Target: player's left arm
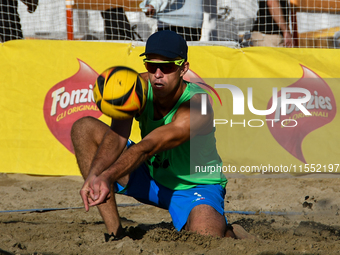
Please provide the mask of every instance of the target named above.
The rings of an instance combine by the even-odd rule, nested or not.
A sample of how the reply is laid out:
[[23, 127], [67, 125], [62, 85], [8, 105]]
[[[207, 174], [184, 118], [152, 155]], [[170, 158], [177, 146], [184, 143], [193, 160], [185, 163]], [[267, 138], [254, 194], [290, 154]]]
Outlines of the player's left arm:
[[151, 132], [138, 143], [132, 146], [121, 155], [114, 164], [113, 164], [98, 177], [97, 183], [98, 187], [93, 187], [96, 192], [95, 196], [99, 198], [90, 204], [90, 206], [97, 205], [105, 201], [108, 194], [106, 194], [108, 189], [106, 189], [104, 193], [100, 187], [103, 183], [108, 186], [124, 176], [130, 173], [146, 160], [155, 154], [164, 151], [169, 150], [182, 144], [191, 139], [197, 135], [204, 135], [210, 133], [213, 128], [213, 112], [211, 106], [208, 104], [206, 116], [201, 114], [201, 98], [199, 94], [193, 96], [191, 100], [184, 103], [179, 107], [176, 113], [173, 117], [172, 122], [166, 125], [157, 128]]

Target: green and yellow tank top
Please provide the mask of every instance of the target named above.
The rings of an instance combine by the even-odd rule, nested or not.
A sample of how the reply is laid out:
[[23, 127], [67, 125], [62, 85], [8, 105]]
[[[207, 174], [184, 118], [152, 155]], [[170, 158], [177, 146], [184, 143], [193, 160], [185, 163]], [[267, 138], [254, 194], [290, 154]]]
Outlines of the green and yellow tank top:
[[[219, 184], [225, 187], [227, 180], [221, 171], [222, 163], [216, 148], [216, 140], [214, 135], [215, 129], [207, 135], [198, 135], [186, 142], [170, 150], [153, 155], [146, 163], [150, 171], [151, 176], [158, 182], [169, 189], [176, 190], [181, 190], [188, 189], [201, 184]], [[184, 92], [174, 107], [166, 116], [159, 120], [154, 120], [153, 95], [151, 84], [149, 81], [147, 100], [145, 108], [142, 114], [136, 118], [138, 120], [141, 131], [141, 137], [143, 138], [153, 130], [163, 125], [166, 125], [171, 122], [174, 115], [181, 104], [191, 99], [192, 95], [205, 93], [199, 86], [193, 83], [186, 82], [187, 86]]]

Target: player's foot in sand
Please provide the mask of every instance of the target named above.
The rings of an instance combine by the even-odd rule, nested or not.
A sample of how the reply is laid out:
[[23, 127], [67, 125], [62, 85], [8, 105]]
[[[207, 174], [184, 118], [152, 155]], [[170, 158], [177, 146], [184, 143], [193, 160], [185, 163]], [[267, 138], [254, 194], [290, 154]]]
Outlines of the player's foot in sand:
[[[232, 237], [236, 239], [243, 239], [260, 240], [255, 236], [250, 234], [240, 225], [236, 224], [232, 224], [229, 231], [228, 229], [225, 237]], [[231, 231], [230, 231], [232, 228], [232, 234]]]

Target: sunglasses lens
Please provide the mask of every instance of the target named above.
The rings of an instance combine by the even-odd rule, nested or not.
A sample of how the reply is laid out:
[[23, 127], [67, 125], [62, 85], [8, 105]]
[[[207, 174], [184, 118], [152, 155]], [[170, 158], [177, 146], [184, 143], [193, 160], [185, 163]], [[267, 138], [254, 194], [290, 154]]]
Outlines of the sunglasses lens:
[[163, 70], [161, 67], [162, 72], [166, 74], [171, 73], [177, 70], [177, 65], [176, 67], [175, 63], [166, 63], [168, 64], [163, 64]]
[[154, 73], [156, 72], [158, 68], [165, 74], [168, 74], [173, 72], [177, 70], [178, 66], [177, 67], [175, 63], [153, 63], [145, 62], [145, 66], [149, 73]]
[[145, 66], [148, 71], [148, 72], [153, 73], [155, 73], [157, 69], [157, 65], [151, 63], [145, 62]]

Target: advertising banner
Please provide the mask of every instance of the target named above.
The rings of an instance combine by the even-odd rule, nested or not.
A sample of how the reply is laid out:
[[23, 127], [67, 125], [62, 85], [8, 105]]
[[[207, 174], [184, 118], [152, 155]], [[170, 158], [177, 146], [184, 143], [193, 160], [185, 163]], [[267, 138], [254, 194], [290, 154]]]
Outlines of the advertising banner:
[[[219, 46], [189, 46], [190, 70], [185, 78], [195, 82], [209, 85], [207, 90], [215, 112], [214, 118], [218, 151], [228, 172], [251, 173], [251, 168], [262, 171], [281, 168], [292, 173], [305, 173], [313, 171], [338, 172], [340, 153], [340, 136], [337, 131], [340, 121], [336, 110], [340, 100], [339, 74], [340, 69], [335, 60], [340, 58], [340, 54], [337, 50], [317, 49], [280, 49], [259, 47], [255, 48], [235, 49]], [[139, 72], [146, 72], [140, 55], [145, 47], [124, 43], [67, 41], [19, 40], [4, 43], [0, 50], [1, 91], [3, 96], [0, 102], [1, 114], [1, 172], [43, 175], [79, 175], [70, 136], [72, 124], [78, 119], [84, 116], [92, 116], [110, 125], [110, 119], [102, 114], [94, 103], [92, 90], [98, 75], [111, 66], [127, 66]], [[140, 140], [138, 123], [134, 121], [131, 139], [137, 142]], [[309, 99], [302, 103], [303, 98]]]

